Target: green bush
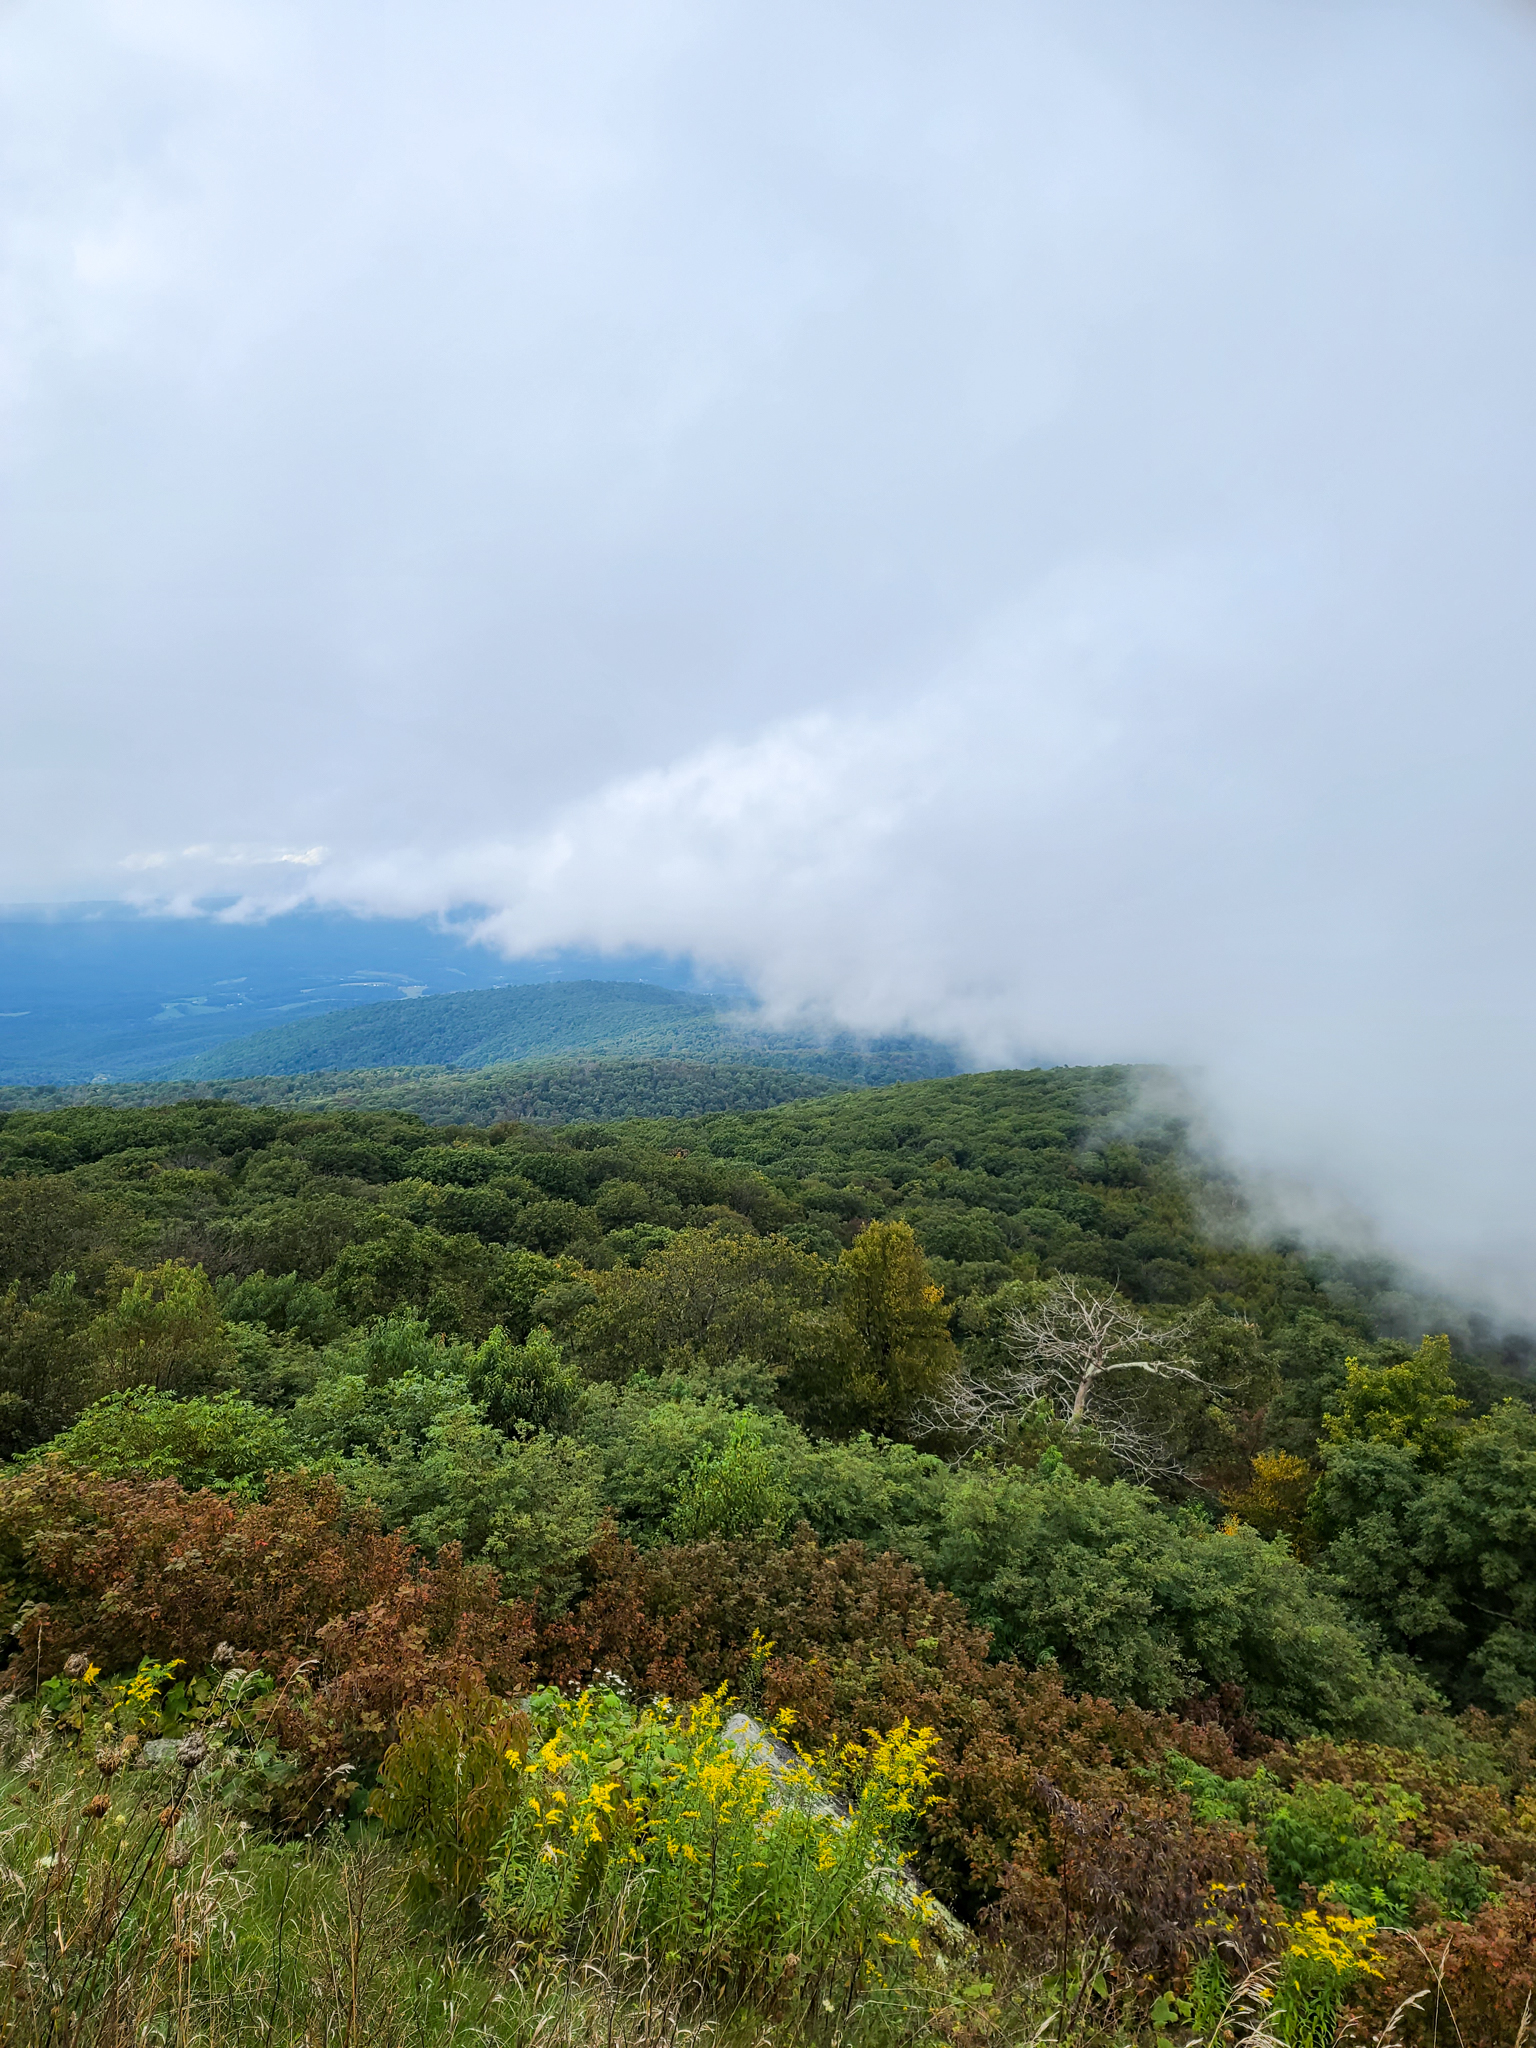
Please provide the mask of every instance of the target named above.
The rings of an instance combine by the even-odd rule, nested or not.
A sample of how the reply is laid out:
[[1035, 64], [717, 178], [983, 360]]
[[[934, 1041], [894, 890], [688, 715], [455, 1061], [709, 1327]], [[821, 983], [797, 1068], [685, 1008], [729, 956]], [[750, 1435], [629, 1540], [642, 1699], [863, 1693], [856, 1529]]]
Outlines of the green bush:
[[949, 1493], [939, 1547], [938, 1576], [995, 1635], [996, 1648], [1028, 1664], [1055, 1663], [1069, 1682], [1116, 1701], [1163, 1708], [1229, 1684], [1243, 1687], [1249, 1712], [1269, 1731], [1290, 1737], [1316, 1732], [1385, 1730], [1407, 1705], [1433, 1697], [1377, 1667], [1340, 1606], [1282, 1544], [1267, 1543], [1250, 1527], [1216, 1531], [1195, 1514], [1171, 1512], [1143, 1489], [1077, 1477], [1053, 1450], [1032, 1473], [976, 1469]]
[[1457, 1843], [1440, 1856], [1428, 1857], [1405, 1839], [1423, 1818], [1423, 1800], [1397, 1785], [1304, 1781], [1287, 1791], [1262, 1765], [1250, 1778], [1225, 1779], [1183, 1757], [1170, 1758], [1172, 1780], [1190, 1796], [1196, 1819], [1251, 1827], [1265, 1853], [1270, 1881], [1286, 1906], [1299, 1909], [1310, 1891], [1326, 1904], [1394, 1926], [1410, 1926], [1424, 1905], [1452, 1919], [1470, 1919], [1494, 1891], [1493, 1873], [1478, 1860], [1475, 1844]]
[[268, 1471], [289, 1469], [300, 1461], [296, 1441], [280, 1416], [233, 1393], [186, 1397], [141, 1387], [109, 1394], [85, 1411], [75, 1423], [34, 1455], [49, 1455], [72, 1467], [98, 1472], [107, 1477], [172, 1478], [191, 1490], [201, 1488], [253, 1490]]
[[755, 1416], [741, 1415], [733, 1423], [726, 1444], [717, 1452], [707, 1448], [699, 1453], [685, 1479], [670, 1521], [670, 1531], [677, 1541], [692, 1542], [779, 1532], [793, 1502], [778, 1477], [778, 1462], [764, 1441], [763, 1423]]

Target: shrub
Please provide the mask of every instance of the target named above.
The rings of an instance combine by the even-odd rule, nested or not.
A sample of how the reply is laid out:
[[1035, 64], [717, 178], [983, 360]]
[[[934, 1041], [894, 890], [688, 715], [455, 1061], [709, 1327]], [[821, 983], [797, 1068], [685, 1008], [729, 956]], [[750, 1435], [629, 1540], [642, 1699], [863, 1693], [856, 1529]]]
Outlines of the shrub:
[[436, 1893], [461, 1909], [483, 1886], [491, 1856], [509, 1821], [520, 1784], [532, 1725], [528, 1716], [487, 1695], [443, 1699], [401, 1714], [396, 1740], [385, 1755], [368, 1809], [390, 1833], [404, 1836], [416, 1865], [417, 1892]]
[[527, 1607], [502, 1601], [499, 1578], [485, 1565], [465, 1564], [456, 1546], [447, 1548], [433, 1567], [418, 1568], [365, 1609], [339, 1615], [318, 1629], [308, 1655], [292, 1654], [277, 1667], [278, 1690], [260, 1712], [268, 1737], [298, 1766], [293, 1775], [273, 1790], [272, 1815], [288, 1827], [312, 1826], [321, 1813], [353, 1808], [397, 1736], [401, 1716], [446, 1697], [469, 1701], [525, 1693], [533, 1682], [533, 1631]]
[[1294, 1910], [1313, 1897], [1335, 1910], [1395, 1926], [1408, 1926], [1426, 1909], [1469, 1918], [1489, 1896], [1494, 1874], [1479, 1861], [1476, 1844], [1452, 1842], [1433, 1858], [1414, 1845], [1414, 1835], [1424, 1816], [1423, 1799], [1395, 1783], [1300, 1781], [1289, 1790], [1263, 1765], [1247, 1780], [1227, 1781], [1191, 1762], [1172, 1758], [1174, 1781], [1191, 1796], [1197, 1817], [1251, 1827], [1264, 1850], [1270, 1879], [1281, 1900]]
[[267, 1472], [292, 1466], [297, 1460], [293, 1438], [279, 1416], [232, 1393], [184, 1398], [142, 1387], [106, 1395], [46, 1447], [46, 1454], [71, 1467], [93, 1470], [107, 1477], [172, 1478], [190, 1489], [253, 1491]]
[[779, 1480], [777, 1462], [762, 1440], [762, 1427], [755, 1417], [738, 1416], [726, 1442], [718, 1454], [707, 1448], [699, 1453], [684, 1481], [670, 1522], [674, 1533], [683, 1541], [696, 1541], [716, 1536], [728, 1538], [778, 1532], [792, 1502]]
[[1002, 1874], [1000, 1898], [988, 1917], [999, 1933], [1034, 1961], [1058, 1960], [1064, 1931], [1136, 1980], [1172, 1981], [1185, 1976], [1199, 1958], [1213, 1954], [1241, 1976], [1274, 1945], [1281, 1917], [1266, 1875], [1263, 1857], [1242, 1829], [1196, 1822], [1186, 1801], [1131, 1793], [1110, 1801], [1075, 1802], [1041, 1772], [1035, 1782], [1050, 1825], [1045, 1837], [1025, 1838], [1021, 1854]]
[[802, 1984], [846, 1973], [854, 1992], [910, 1972], [931, 1908], [902, 1879], [899, 1850], [932, 1785], [934, 1737], [904, 1723], [884, 1737], [780, 1766], [767, 1743], [726, 1735], [723, 1695], [712, 1692], [681, 1711], [664, 1702], [636, 1714], [611, 1692], [585, 1692], [573, 1703], [548, 1690], [528, 1702], [542, 1743], [521, 1762], [519, 1793], [486, 1881], [486, 1910], [503, 1933], [540, 1947], [570, 1941], [583, 1923], [622, 1909], [656, 1961], [685, 1965], [697, 1979], [777, 1988], [792, 1974]]
[[57, 1670], [73, 1651], [89, 1651], [105, 1670], [119, 1670], [147, 1656], [179, 1656], [200, 1668], [221, 1641], [230, 1641], [271, 1664], [310, 1648], [325, 1623], [385, 1595], [411, 1575], [410, 1555], [399, 1538], [380, 1533], [376, 1517], [351, 1509], [336, 1481], [301, 1473], [280, 1475], [265, 1502], [245, 1503], [210, 1492], [187, 1494], [171, 1479], [144, 1483], [79, 1471], [47, 1459], [0, 1473], [0, 1569], [10, 1583], [5, 1620], [16, 1643], [7, 1671], [28, 1684]]
[[1341, 1606], [1288, 1551], [1242, 1526], [1215, 1532], [1195, 1516], [1173, 1514], [1142, 1489], [1079, 1478], [1049, 1451], [1034, 1474], [978, 1471], [947, 1496], [937, 1573], [993, 1631], [997, 1647], [1029, 1664], [1054, 1661], [1071, 1683], [1126, 1703], [1159, 1709], [1229, 1683], [1242, 1686], [1249, 1713], [1267, 1732], [1292, 1738], [1317, 1732], [1376, 1733], [1399, 1715], [1397, 1679], [1375, 1667]]
[[858, 1740], [869, 1727], [888, 1731], [904, 1720], [937, 1731], [944, 1776], [938, 1799], [923, 1817], [923, 1865], [940, 1891], [974, 1909], [994, 1897], [1021, 1838], [1042, 1839], [1050, 1823], [1036, 1780], [1042, 1770], [1074, 1798], [1112, 1800], [1124, 1794], [1126, 1766], [1154, 1769], [1171, 1743], [1218, 1768], [1240, 1770], [1226, 1733], [1068, 1695], [1057, 1672], [989, 1661], [989, 1639], [951, 1595], [931, 1588], [905, 1561], [850, 1543], [825, 1551], [803, 1530], [789, 1543], [713, 1541], [641, 1552], [611, 1533], [600, 1539], [589, 1562], [591, 1588], [570, 1614], [549, 1619], [541, 1628], [540, 1666], [552, 1680], [570, 1686], [610, 1671], [638, 1693], [691, 1698], [722, 1685], [739, 1692], [749, 1684], [755, 1642], [777, 1639], [762, 1681], [762, 1705], [772, 1713], [788, 1706], [807, 1736], [823, 1742]]

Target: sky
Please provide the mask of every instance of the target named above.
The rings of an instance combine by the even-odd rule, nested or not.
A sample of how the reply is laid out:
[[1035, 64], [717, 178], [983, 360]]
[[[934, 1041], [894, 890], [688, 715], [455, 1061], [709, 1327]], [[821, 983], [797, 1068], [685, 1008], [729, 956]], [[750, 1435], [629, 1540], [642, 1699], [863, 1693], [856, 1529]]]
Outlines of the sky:
[[494, 0], [8, 0], [0, 13], [0, 689], [0, 900], [102, 899], [251, 919], [303, 904], [408, 918], [479, 905], [483, 940], [513, 958], [553, 947], [690, 955], [781, 1009], [961, 1038], [976, 1060], [1166, 1060], [1196, 1077], [1215, 1144], [1318, 1218], [1354, 1211], [1396, 1251], [1517, 1318], [1536, 1319], [1536, 1110], [1529, 792], [1536, 706], [1536, 0], [789, 0], [780, 5]]

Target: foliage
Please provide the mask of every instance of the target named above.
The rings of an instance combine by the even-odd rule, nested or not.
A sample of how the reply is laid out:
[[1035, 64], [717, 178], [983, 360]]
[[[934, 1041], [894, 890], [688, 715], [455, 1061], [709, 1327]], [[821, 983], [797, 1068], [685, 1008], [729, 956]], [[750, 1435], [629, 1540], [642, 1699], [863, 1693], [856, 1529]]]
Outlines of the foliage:
[[1292, 1556], [1246, 1528], [1215, 1530], [1197, 1516], [1169, 1517], [1147, 1492], [1118, 1483], [1107, 1487], [1076, 1477], [1057, 1453], [1048, 1453], [1035, 1472], [965, 1477], [947, 1503], [938, 1574], [994, 1632], [997, 1646], [1031, 1664], [1051, 1662], [1072, 1680], [1117, 1700], [1161, 1708], [1228, 1683], [1238, 1683], [1263, 1726], [1287, 1735], [1366, 1728], [1387, 1710], [1388, 1683], [1335, 1603]]
[[1396, 1648], [1410, 1653], [1455, 1703], [1486, 1702], [1511, 1711], [1536, 1688], [1536, 1418], [1522, 1404], [1508, 1402], [1461, 1428], [1457, 1457], [1444, 1472], [1426, 1471], [1415, 1447], [1374, 1440], [1327, 1445], [1311, 1514], [1326, 1546], [1321, 1556], [1343, 1597]]
[[233, 1393], [184, 1397], [137, 1387], [104, 1396], [47, 1446], [44, 1454], [68, 1466], [86, 1469], [114, 1478], [176, 1479], [189, 1488], [253, 1490], [269, 1471], [285, 1469], [298, 1462], [291, 1432], [276, 1414]]
[[117, 1390], [138, 1387], [187, 1392], [220, 1383], [233, 1364], [233, 1352], [212, 1286], [200, 1265], [190, 1267], [173, 1258], [147, 1271], [126, 1272], [116, 1303], [91, 1324], [87, 1337], [103, 1385]]
[[171, 1480], [138, 1482], [74, 1470], [53, 1459], [0, 1473], [0, 1539], [9, 1591], [5, 1618], [16, 1640], [9, 1670], [18, 1676], [51, 1674], [72, 1651], [89, 1651], [104, 1669], [118, 1669], [147, 1655], [177, 1655], [200, 1667], [225, 1640], [273, 1663], [306, 1649], [330, 1618], [384, 1597], [410, 1575], [410, 1559], [398, 1539], [379, 1532], [376, 1518], [350, 1509], [336, 1481], [300, 1473], [276, 1476], [264, 1501], [250, 1502], [210, 1492], [188, 1495]]
[[[396, 1930], [430, 1884], [439, 1921], [469, 1938], [493, 1867], [505, 1876], [508, 1940], [541, 1943], [568, 1906], [561, 1963], [696, 1950], [665, 1931], [699, 1911], [691, 1857], [655, 1861], [639, 1818], [600, 1915], [535, 1895], [553, 1872], [490, 1855], [532, 1812], [506, 1800], [532, 1767], [513, 1703], [555, 1685], [534, 1757], [581, 1691], [680, 1703], [650, 1719], [616, 1697], [594, 1712], [627, 1756], [686, 1743], [723, 1687], [827, 1759], [931, 1729], [931, 1769], [908, 1849], [924, 1878], [994, 1944], [976, 1984], [927, 1947], [885, 1997], [863, 1965], [887, 1946], [849, 1921], [820, 1964], [772, 1979], [777, 1949], [710, 1951], [754, 1984], [740, 2023], [984, 2040], [1256, 2028], [1264, 1989], [1291, 2039], [1344, 2022], [1403, 2034], [1462, 2008], [1472, 2038], [1513, 2041], [1536, 1858], [1536, 1413], [1491, 1349], [1371, 1335], [1371, 1275], [1280, 1245], [1219, 1243], [1198, 1220], [1228, 1196], [1192, 1165], [1176, 1123], [1137, 1117], [1127, 1070], [972, 1076], [737, 1115], [625, 1126], [434, 1128], [401, 1113], [204, 1103], [1, 1113], [0, 1428], [21, 1459], [0, 1470], [0, 1622], [15, 1710], [62, 1745], [158, 1745], [144, 1788], [190, 1731], [206, 1746], [198, 1800], [232, 1801], [263, 1845], [297, 1844], [329, 1914], [328, 1818], [356, 1826], [375, 1791], [402, 1831], [374, 1847]], [[1147, 1340], [1103, 1357], [1112, 1372], [1156, 1351], [1178, 1374], [1126, 1374], [1128, 1419], [1168, 1451], [1153, 1490], [1132, 1485], [1113, 1431], [1026, 1403], [988, 1433], [932, 1430], [932, 1387], [1006, 1394], [1019, 1318], [1072, 1294]], [[1382, 1975], [1319, 1972], [1344, 1920], [1372, 1920]], [[300, 2013], [286, 1961], [266, 1991]], [[271, 1962], [270, 1916], [240, 1932]], [[678, 1822], [707, 1819], [680, 1778]], [[1302, 1933], [1275, 1954], [1277, 1912]]]
[[241, 1281], [227, 1279], [218, 1286], [220, 1308], [228, 1323], [259, 1323], [274, 1333], [292, 1336], [311, 1346], [322, 1345], [342, 1335], [347, 1326], [335, 1294], [313, 1281], [303, 1279], [295, 1272], [270, 1277], [261, 1269]]
[[521, 1785], [532, 1725], [526, 1713], [512, 1712], [491, 1696], [444, 1698], [401, 1715], [397, 1737], [383, 1759], [368, 1809], [391, 1834], [403, 1836], [412, 1854], [418, 1887], [462, 1910], [484, 1885], [491, 1857], [510, 1820]]
[[1434, 1858], [1413, 1845], [1425, 1810], [1421, 1797], [1397, 1784], [1303, 1779], [1287, 1791], [1263, 1766], [1244, 1780], [1227, 1781], [1187, 1759], [1172, 1759], [1174, 1781], [1190, 1796], [1198, 1817], [1249, 1826], [1264, 1850], [1269, 1877], [1280, 1899], [1293, 1910], [1313, 1896], [1333, 1910], [1367, 1916], [1388, 1926], [1409, 1926], [1427, 1908], [1447, 1917], [1471, 1918], [1493, 1891], [1493, 1874], [1479, 1862], [1475, 1845], [1459, 1843]]
[[699, 1453], [683, 1483], [671, 1521], [672, 1532], [683, 1542], [747, 1536], [763, 1532], [774, 1535], [783, 1524], [791, 1499], [777, 1479], [774, 1460], [762, 1441], [762, 1425], [754, 1418], [739, 1415], [723, 1448], [718, 1453], [706, 1448]]
[[42, 1441], [69, 1422], [95, 1391], [97, 1373], [86, 1336], [96, 1306], [78, 1285], [75, 1272], [53, 1273], [46, 1285], [24, 1295], [20, 1282], [13, 1282], [0, 1296], [0, 1448], [9, 1453]]
[[1414, 1357], [1394, 1364], [1364, 1364], [1352, 1357], [1345, 1360], [1345, 1383], [1337, 1410], [1324, 1410], [1323, 1425], [1325, 1438], [1333, 1443], [1366, 1442], [1392, 1443], [1414, 1452], [1425, 1470], [1442, 1471], [1453, 1461], [1459, 1442], [1454, 1418], [1469, 1405], [1458, 1397], [1452, 1373], [1449, 1337], [1425, 1337]]
[[534, 1329], [521, 1347], [513, 1344], [499, 1324], [477, 1351], [468, 1369], [469, 1390], [493, 1425], [505, 1431], [523, 1425], [535, 1429], [558, 1428], [569, 1420], [580, 1394], [580, 1381], [563, 1362], [562, 1351], [545, 1328]]
[[827, 1283], [817, 1261], [781, 1238], [716, 1229], [685, 1229], [636, 1269], [624, 1265], [592, 1276], [593, 1301], [579, 1310], [569, 1327], [571, 1340], [590, 1377], [622, 1381], [637, 1370], [717, 1369], [740, 1357], [755, 1359], [780, 1376], [793, 1369], [808, 1335], [804, 1315], [824, 1298]]
[[1337, 2038], [1347, 1991], [1359, 1978], [1382, 1975], [1374, 1918], [1368, 1915], [1322, 1914], [1309, 1907], [1290, 1925], [1271, 2015], [1281, 2039], [1296, 2048], [1332, 2048]]
[[1260, 1855], [1242, 1831], [1192, 1817], [1182, 1802], [1137, 1795], [1111, 1803], [1074, 1801], [1041, 1772], [1036, 1783], [1050, 1824], [1047, 1837], [1020, 1841], [1018, 1857], [1003, 1872], [999, 1899], [988, 1918], [1010, 1944], [1043, 1961], [1059, 1946], [1063, 1923], [1104, 1960], [1136, 1980], [1181, 1981], [1202, 1957], [1214, 1957], [1241, 1976], [1273, 1946], [1280, 1919]]
[[1258, 1452], [1250, 1461], [1251, 1476], [1244, 1487], [1227, 1489], [1221, 1496], [1223, 1506], [1265, 1536], [1283, 1535], [1301, 1555], [1311, 1547], [1306, 1515], [1318, 1472], [1306, 1460], [1284, 1450]]

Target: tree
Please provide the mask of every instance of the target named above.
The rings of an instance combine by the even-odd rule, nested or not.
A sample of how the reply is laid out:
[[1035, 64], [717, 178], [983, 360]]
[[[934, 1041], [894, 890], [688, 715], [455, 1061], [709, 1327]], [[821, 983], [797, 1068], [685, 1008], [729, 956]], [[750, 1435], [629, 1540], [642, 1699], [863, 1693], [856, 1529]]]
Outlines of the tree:
[[841, 1254], [837, 1270], [838, 1302], [829, 1330], [830, 1350], [812, 1405], [831, 1423], [846, 1428], [891, 1426], [934, 1397], [956, 1377], [960, 1360], [948, 1327], [952, 1313], [908, 1223], [878, 1220], [870, 1222]]
[[[985, 1379], [956, 1379], [923, 1413], [926, 1428], [968, 1446], [999, 1441], [1024, 1416], [1034, 1414], [1067, 1454], [1078, 1437], [1102, 1444], [1118, 1464], [1142, 1481], [1180, 1475], [1189, 1443], [1201, 1434], [1200, 1426], [1240, 1397], [1251, 1399], [1268, 1385], [1269, 1373], [1258, 1360], [1253, 1326], [1222, 1317], [1207, 1303], [1167, 1324], [1156, 1325], [1113, 1292], [1095, 1288], [1072, 1276], [1062, 1276], [1037, 1291], [1035, 1303], [1012, 1312], [1004, 1335], [1009, 1362]], [[1169, 1403], [1169, 1393], [1193, 1398]], [[1194, 1414], [1178, 1414], [1181, 1404], [1194, 1408]]]
[[232, 1369], [235, 1353], [212, 1287], [201, 1265], [192, 1266], [170, 1259], [150, 1270], [130, 1272], [115, 1306], [93, 1322], [88, 1337], [103, 1381], [109, 1390], [144, 1386], [159, 1390], [185, 1391], [220, 1384]]
[[564, 1363], [561, 1350], [546, 1328], [533, 1329], [522, 1346], [514, 1345], [499, 1325], [473, 1355], [468, 1374], [470, 1393], [483, 1407], [487, 1420], [501, 1430], [557, 1428], [568, 1420], [579, 1398], [580, 1384], [574, 1372]]
[[1306, 1520], [1308, 1505], [1317, 1477], [1316, 1469], [1305, 1460], [1281, 1449], [1260, 1452], [1251, 1459], [1251, 1476], [1246, 1486], [1225, 1490], [1221, 1496], [1223, 1506], [1265, 1535], [1285, 1534], [1299, 1555], [1308, 1555], [1309, 1533]]
[[1322, 1471], [1309, 1514], [1326, 1547], [1320, 1560], [1348, 1605], [1380, 1632], [1390, 1648], [1413, 1655], [1456, 1706], [1474, 1704], [1508, 1710], [1536, 1692], [1536, 1415], [1522, 1403], [1509, 1401], [1459, 1430], [1457, 1454], [1445, 1470], [1426, 1470], [1417, 1446], [1381, 1438], [1349, 1438], [1322, 1447]]
[[23, 1450], [51, 1436], [73, 1418], [94, 1390], [94, 1365], [87, 1336], [95, 1304], [77, 1287], [74, 1272], [56, 1272], [48, 1285], [26, 1296], [19, 1282], [0, 1291], [0, 1455]]
[[1445, 1471], [1456, 1456], [1461, 1433], [1454, 1419], [1470, 1405], [1457, 1397], [1451, 1370], [1450, 1337], [1425, 1335], [1417, 1353], [1403, 1362], [1385, 1365], [1363, 1364], [1354, 1356], [1345, 1360], [1345, 1383], [1338, 1408], [1325, 1410], [1322, 1420], [1324, 1437], [1332, 1443], [1369, 1442], [1397, 1444], [1414, 1452], [1425, 1471]]
[[637, 1370], [719, 1369], [735, 1358], [751, 1358], [780, 1375], [790, 1367], [802, 1346], [805, 1314], [825, 1299], [829, 1271], [822, 1262], [779, 1237], [687, 1228], [637, 1268], [622, 1266], [590, 1276], [595, 1296], [573, 1318], [568, 1331], [587, 1378], [622, 1382]]

